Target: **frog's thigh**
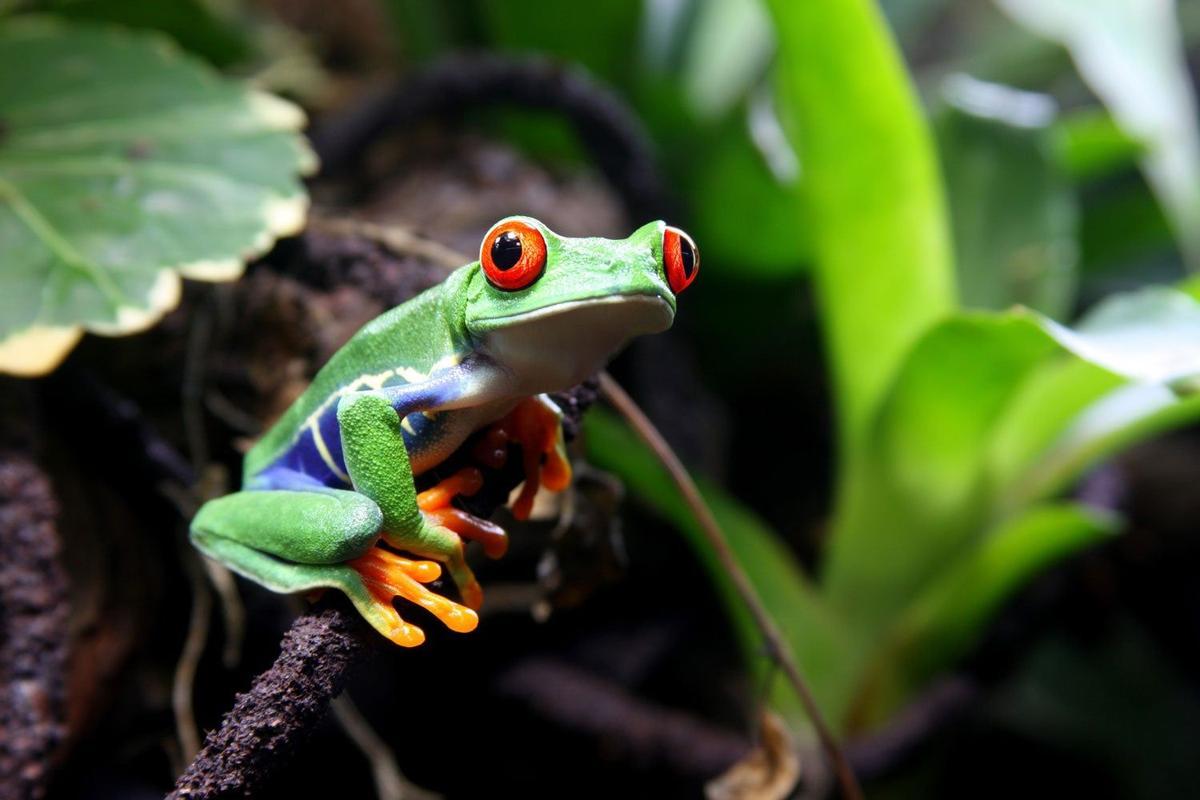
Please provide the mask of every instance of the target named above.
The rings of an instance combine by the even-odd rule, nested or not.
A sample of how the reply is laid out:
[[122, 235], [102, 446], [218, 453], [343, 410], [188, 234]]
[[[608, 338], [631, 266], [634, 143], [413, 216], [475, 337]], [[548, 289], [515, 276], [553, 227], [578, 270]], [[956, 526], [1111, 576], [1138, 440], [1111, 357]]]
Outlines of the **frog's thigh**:
[[404, 537], [417, 533], [421, 528], [422, 519], [418, 508], [411, 467], [400, 426], [400, 417], [385, 398], [373, 394], [347, 395], [340, 400], [337, 411], [343, 453], [348, 472], [356, 491], [371, 499], [381, 510], [383, 517], [382, 527], [388, 534]]
[[[357, 492], [333, 489], [322, 489], [311, 491], [268, 490], [244, 491], [218, 498], [205, 504], [196, 515], [191, 527], [193, 540], [205, 550], [217, 550], [223, 541], [249, 548], [276, 562], [277, 558], [289, 562], [313, 565], [337, 564], [360, 556], [373, 544], [379, 534], [383, 519], [379, 505]], [[241, 547], [224, 547], [225, 552], [212, 554], [223, 560], [240, 553]]]

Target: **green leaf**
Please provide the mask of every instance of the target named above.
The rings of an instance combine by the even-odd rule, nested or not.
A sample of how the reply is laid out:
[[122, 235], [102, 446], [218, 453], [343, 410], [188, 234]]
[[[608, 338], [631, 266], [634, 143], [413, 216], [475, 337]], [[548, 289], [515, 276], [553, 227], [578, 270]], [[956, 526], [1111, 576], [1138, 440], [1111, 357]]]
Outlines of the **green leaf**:
[[[824, 712], [837, 720], [847, 705], [852, 672], [847, 669], [847, 642], [844, 626], [830, 612], [777, 535], [763, 521], [714, 486], [701, 482], [701, 489], [736, 556], [778, 624]], [[746, 664], [759, 676], [771, 666], [764, 651], [762, 637], [695, 519], [657, 458], [642, 444], [624, 422], [602, 409], [592, 409], [585, 419], [584, 432], [589, 461], [620, 476], [637, 499], [673, 523], [682, 532], [718, 587], [741, 643]], [[784, 680], [772, 681], [774, 704], [795, 727], [803, 728], [806, 724], [800, 703]]]
[[700, 120], [712, 120], [724, 116], [759, 83], [770, 61], [774, 43], [770, 20], [759, 0], [711, 0], [697, 4], [695, 19], [691, 21], [683, 62], [682, 88], [690, 107]]
[[902, 63], [877, 7], [867, 0], [772, 0], [768, 5], [775, 21], [779, 52], [776, 71], [782, 119], [798, 153], [808, 215], [797, 221], [810, 228], [816, 255], [816, 284], [837, 400], [843, 475], [852, 473], [871, 420], [902, 359], [924, 330], [954, 307], [954, 279], [946, 217], [932, 141]]
[[1161, 385], [1136, 383], [1122, 386], [1098, 399], [1080, 414], [1032, 464], [1008, 485], [998, 486], [997, 508], [1015, 508], [1053, 496], [1066, 490], [1092, 466], [1132, 445], [1169, 430], [1176, 429], [1200, 420], [1200, 394], [1180, 397]]
[[979, 532], [990, 494], [980, 469], [996, 424], [1032, 371], [1055, 349], [1053, 340], [1026, 314], [963, 313], [935, 326], [916, 344], [888, 394], [873, 427], [853, 493], [845, 494], [840, 527], [830, 541], [823, 586], [832, 603], [855, 622], [857, 632], [870, 640], [882, 630], [894, 614], [949, 562], [962, 554]]
[[988, 534], [980, 543], [942, 570], [936, 579], [929, 582], [897, 618], [868, 667], [863, 686], [857, 696], [856, 725], [868, 728], [885, 720], [928, 681], [961, 660], [978, 641], [989, 620], [1010, 595], [1034, 575], [1059, 560], [1118, 532], [1118, 521], [1110, 515], [1078, 504], [1063, 503], [1034, 507]]
[[240, 274], [244, 259], [267, 249], [275, 237], [296, 231], [303, 223], [308, 198], [297, 176], [315, 167], [313, 157], [297, 131], [304, 115], [291, 104], [223, 80], [158, 36], [87, 25], [72, 26], [30, 16], [5, 21], [0, 29], [0, 254], [0, 371], [36, 375], [51, 370], [85, 330], [117, 335], [147, 327], [178, 302], [180, 275], [207, 280], [231, 279]]
[[677, 183], [693, 201], [689, 232], [695, 235], [706, 260], [706, 267], [744, 280], [750, 274], [766, 279], [787, 277], [805, 271], [810, 244], [808, 231], [795, 225], [803, 213], [798, 178], [773, 174], [762, 154], [746, 135], [747, 121], [741, 114], [736, 114], [705, 132], [693, 136], [687, 158], [703, 164], [704, 169], [691, 169], [679, 164]]
[[1148, 383], [1172, 384], [1200, 377], [1200, 303], [1183, 292], [1165, 287], [1149, 287], [1137, 291], [1109, 297], [1088, 313], [1073, 330], [1048, 319], [1043, 320], [1044, 327], [1063, 346], [1081, 357], [1117, 374]]
[[[830, 544], [824, 587], [832, 603], [855, 622], [860, 634], [870, 639], [946, 565], [962, 555], [991, 522], [1061, 490], [1101, 455], [1195, 416], [1200, 396], [1180, 401], [1165, 386], [1194, 377], [1200, 369], [1200, 302], [1177, 290], [1154, 288], [1109, 298], [1071, 330], [1025, 309], [1001, 314], [961, 314], [936, 326], [918, 342], [887, 396], [871, 435], [861, 480], [846, 498], [844, 523]], [[1065, 349], [1079, 366], [1055, 369], [1048, 357]], [[1144, 382], [1128, 390], [1104, 373]]]
[[1098, 109], [1086, 109], [1063, 117], [1054, 127], [1054, 159], [1070, 177], [1078, 181], [1103, 177], [1133, 165], [1145, 152], [1145, 146], [1125, 132], [1111, 116]]
[[204, 58], [217, 67], [226, 67], [249, 58], [253, 52], [252, 40], [231, 19], [227, 19], [211, 4], [196, 0], [172, 0], [168, 2], [145, 2], [141, 0], [41, 0], [34, 5], [37, 9], [68, 20], [116, 23], [125, 27], [158, 31], [169, 36], [183, 48]]
[[1173, 2], [1147, 2], [1143, 0], [996, 0], [1001, 7], [1027, 28], [1067, 46], [1082, 76], [1130, 136], [1147, 147], [1141, 165], [1172, 222], [1182, 248], [1193, 268], [1200, 268], [1200, 130], [1197, 125], [1197, 113]]
[[564, 3], [557, 0], [477, 0], [474, 5], [479, 26], [488, 39], [504, 49], [522, 52], [535, 51], [581, 64], [596, 76], [618, 86], [628, 85], [636, 60], [633, 55], [637, 45], [637, 34], [643, 9], [640, 0], [614, 0], [602, 3]]
[[1074, 190], [1054, 160], [1052, 128], [1058, 109], [1049, 96], [976, 80], [965, 75], [955, 75], [944, 81], [942, 95], [948, 105], [937, 115], [937, 129], [952, 214], [960, 290], [964, 306], [999, 310], [1020, 303], [1051, 315], [1066, 315], [1073, 305], [1078, 258], [1077, 227], [1078, 208]]
[[1028, 505], [1028, 498], [1018, 501], [1008, 497], [1012, 487], [1025, 482], [1044, 462], [1055, 443], [1059, 442], [1083, 412], [1102, 397], [1125, 384], [1124, 379], [1094, 364], [1071, 357], [1061, 357], [1047, 360], [1034, 369], [1015, 392], [1012, 400], [995, 424], [981, 468], [988, 482], [1000, 496], [994, 505], [1003, 517]]

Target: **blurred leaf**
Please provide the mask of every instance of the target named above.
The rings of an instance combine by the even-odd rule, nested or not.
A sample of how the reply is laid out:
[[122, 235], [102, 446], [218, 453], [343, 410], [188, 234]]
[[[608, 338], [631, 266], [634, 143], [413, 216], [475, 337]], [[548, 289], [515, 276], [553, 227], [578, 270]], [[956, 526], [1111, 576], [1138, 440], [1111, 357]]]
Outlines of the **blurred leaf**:
[[1195, 392], [1200, 373], [1200, 296], [1193, 294], [1200, 286], [1200, 278], [1184, 285], [1184, 291], [1156, 286], [1109, 297], [1087, 313], [1072, 330], [1045, 318], [1040, 323], [1059, 343], [1083, 361], [1058, 361], [1043, 368], [1041, 383], [1030, 382], [1021, 401], [1014, 404], [1005, 423], [998, 429], [989, 459], [991, 481], [999, 493], [997, 508], [1015, 509], [1060, 493], [1099, 460], [1160, 432], [1200, 419], [1200, 395], [1178, 396], [1177, 391]]
[[720, 775], [707, 782], [705, 789], [705, 800], [784, 800], [794, 794], [801, 775], [801, 767], [799, 751], [784, 720], [768, 709], [761, 713], [757, 742], [751, 751]]
[[807, 254], [811, 244], [810, 232], [796, 223], [803, 215], [798, 182], [783, 183], [772, 173], [762, 155], [752, 144], [746, 130], [746, 120], [736, 115], [707, 133], [697, 135], [687, 156], [704, 165], [702, 169], [679, 168], [683, 175], [680, 180], [685, 196], [692, 198], [689, 231], [695, 235], [708, 265], [741, 278], [750, 274], [772, 277], [792, 275], [805, 271]]
[[581, 64], [598, 77], [616, 86], [629, 86], [636, 64], [635, 52], [642, 15], [642, 3], [638, 0], [610, 0], [600, 3], [567, 3], [560, 0], [477, 0], [474, 4], [476, 18], [486, 38], [503, 49], [525, 52], [533, 51]]
[[988, 491], [981, 478], [981, 465], [996, 422], [1033, 369], [1055, 348], [1053, 342], [1027, 315], [963, 313], [935, 326], [917, 342], [888, 394], [872, 429], [855, 492], [843, 498], [841, 525], [829, 545], [823, 586], [833, 605], [855, 621], [858, 634], [872, 638], [943, 566], [962, 554], [979, 531]]
[[147, 2], [143, 0], [45, 0], [32, 4], [36, 8], [72, 20], [116, 23], [131, 28], [161, 32], [171, 38], [183, 48], [204, 58], [217, 67], [226, 67], [248, 58], [254, 52], [250, 40], [235, 24], [218, 16], [210, 5], [199, 0], [172, 0], [168, 2]]
[[956, 75], [944, 81], [942, 95], [947, 104], [937, 118], [938, 137], [952, 215], [960, 291], [964, 306], [999, 310], [1020, 303], [1054, 316], [1068, 314], [1073, 305], [1078, 253], [1076, 230], [1078, 211], [1074, 191], [1052, 158], [1051, 126], [1058, 110], [1050, 97]]
[[886, 16], [890, 27], [903, 43], [916, 42], [919, 35], [923, 33], [926, 26], [949, 4], [949, 0], [881, 0], [880, 6]]
[[1177, 279], [1179, 271], [1176, 244], [1168, 221], [1141, 174], [1133, 171], [1090, 189], [1084, 196], [1081, 232], [1082, 261], [1084, 273], [1099, 274], [1135, 275], [1137, 280], [1145, 280], [1146, 260], [1175, 262], [1162, 265], [1170, 270], [1159, 277], [1164, 281]]
[[6, 21], [0, 29], [0, 251], [5, 256], [0, 268], [0, 370], [32, 375], [52, 369], [79, 337], [83, 328], [114, 335], [146, 327], [177, 303], [180, 275], [203, 279], [230, 279], [240, 274], [243, 259], [268, 248], [276, 236], [295, 231], [303, 222], [308, 200], [298, 176], [315, 164], [297, 131], [304, 115], [293, 105], [223, 80], [158, 37], [93, 26], [71, 26], [28, 16]]
[[[1021, 384], [1002, 415], [997, 419], [984, 462], [983, 470], [990, 485], [1004, 491], [1024, 480], [1084, 411], [1101, 397], [1125, 384], [1126, 380], [1096, 365], [1068, 356], [1049, 359], [1034, 369]], [[1002, 496], [997, 504], [997, 513], [1003, 516], [1019, 512], [1029, 501], [1014, 502]]]
[[[1079, 368], [1059, 374], [1040, 372], [1047, 357], [1062, 347], [1078, 358], [1128, 379], [1174, 383], [1194, 376], [1200, 368], [1200, 303], [1180, 292], [1159, 287], [1114, 297], [1102, 304], [1073, 331], [1024, 309], [1002, 314], [963, 313], [936, 326], [917, 343], [888, 394], [871, 435], [861, 480], [846, 498], [844, 524], [830, 544], [824, 586], [831, 602], [871, 637], [938, 572], [967, 549], [998, 507], [1016, 511], [1046, 494], [1045, 487], [1062, 490], [1062, 475], [1075, 476], [1099, 454], [1189, 417], [1191, 400], [1179, 403], [1164, 389], [1167, 398], [1156, 405], [1127, 408], [1101, 428], [1092, 428], [1074, 445], [1069, 432], [1078, 427], [1111, 384], [1092, 369]], [[997, 466], [1023, 488], [998, 485], [988, 470]], [[1030, 404], [1031, 399], [1046, 402], [1045, 421], [1039, 420]], [[1032, 422], [1030, 431], [1015, 430], [1013, 420]], [[995, 445], [999, 435], [1013, 438], [1009, 445]], [[1062, 425], [1056, 433], [1049, 420]]]
[[1153, 436], [1200, 421], [1200, 394], [1179, 397], [1162, 385], [1136, 384], [1122, 386], [1103, 396], [1086, 409], [1027, 470], [1019, 475], [1010, 486], [1005, 486], [997, 504], [1002, 507], [1014, 508], [1064, 492], [1090, 468], [1104, 459]]
[[1044, 327], [1061, 345], [1087, 360], [1113, 372], [1135, 380], [1153, 383], [1172, 384], [1200, 376], [1200, 303], [1183, 292], [1165, 287], [1148, 287], [1143, 289], [1109, 297], [1097, 305], [1072, 329], [1048, 319], [1043, 320]]
[[774, 41], [770, 20], [760, 0], [703, 0], [697, 4], [697, 11], [687, 38], [683, 74], [683, 89], [692, 110], [700, 120], [711, 120], [724, 116], [760, 82], [771, 59]]
[[776, 74], [780, 96], [780, 116], [797, 149], [808, 213], [801, 221], [811, 229], [816, 257], [816, 281], [838, 405], [843, 475], [852, 474], [871, 419], [902, 358], [924, 329], [951, 310], [954, 304], [953, 271], [945, 212], [933, 146], [908, 78], [877, 7], [866, 0], [774, 0], [768, 4], [775, 20], [779, 51]]
[[1145, 143], [1147, 150], [1141, 164], [1174, 225], [1182, 247], [1193, 268], [1200, 268], [1200, 130], [1197, 126], [1197, 112], [1175, 13], [1175, 4], [1169, 0], [1099, 0], [1083, 3], [1073, 0], [995, 0], [1015, 19], [1043, 36], [1063, 43], [1070, 52], [1081, 74], [1132, 138]]
[[1014, 519], [1003, 524], [942, 571], [898, 616], [868, 668], [856, 713], [858, 727], [871, 727], [883, 722], [934, 677], [961, 660], [978, 641], [992, 616], [1013, 591], [1053, 563], [1118, 532], [1118, 521], [1112, 516], [1078, 504], [1066, 503], [1033, 507]]
[[[852, 675], [848, 669], [845, 628], [826, 608], [806, 577], [778, 537], [758, 517], [713, 486], [700, 481], [702, 492], [719, 522], [734, 553], [785, 636], [822, 709], [834, 719], [839, 718], [847, 702]], [[592, 409], [585, 419], [584, 430], [588, 461], [621, 477], [637, 499], [670, 521], [683, 533], [720, 590], [739, 638], [747, 664], [759, 677], [771, 666], [765, 654], [762, 637], [695, 519], [657, 458], [640, 442], [625, 423], [603, 409]], [[772, 681], [774, 705], [794, 727], [806, 727], [802, 708], [785, 680]]]
[[1053, 145], [1055, 160], [1068, 175], [1077, 181], [1081, 181], [1105, 176], [1133, 165], [1145, 152], [1145, 145], [1130, 136], [1107, 114], [1094, 108], [1064, 116], [1055, 124]]

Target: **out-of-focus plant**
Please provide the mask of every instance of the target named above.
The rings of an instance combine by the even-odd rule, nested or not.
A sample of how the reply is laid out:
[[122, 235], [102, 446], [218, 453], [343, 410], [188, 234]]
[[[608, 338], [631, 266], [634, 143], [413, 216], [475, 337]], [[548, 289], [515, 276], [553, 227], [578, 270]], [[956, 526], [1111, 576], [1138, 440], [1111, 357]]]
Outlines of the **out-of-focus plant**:
[[[1000, 604], [1030, 577], [1056, 560], [1119, 531], [1119, 520], [1062, 496], [1098, 460], [1164, 429], [1200, 418], [1200, 306], [1191, 287], [1145, 289], [1111, 296], [1069, 329], [1028, 308], [1003, 309], [1017, 301], [1064, 316], [1074, 306], [1076, 212], [1071, 179], [1139, 156], [1141, 145], [1097, 116], [1061, 121], [1049, 99], [963, 78], [950, 81], [938, 139], [956, 207], [947, 213], [933, 138], [879, 12], [868, 0], [769, 2], [777, 44], [778, 107], [803, 172], [796, 224], [810, 230], [814, 279], [837, 405], [840, 450], [837, 491], [824, 560], [818, 577], [806, 577], [764, 524], [713, 486], [705, 489], [735, 548], [786, 632], [825, 712], [844, 733], [875, 728], [969, 651]], [[590, 457], [625, 476], [636, 495], [681, 525], [708, 564], [713, 562], [665, 477], [616, 421], [598, 414], [588, 422]], [[730, 599], [749, 662], [766, 668], [756, 634]], [[778, 685], [774, 700], [800, 726], [804, 725], [789, 687]], [[1021, 169], [991, 176], [977, 171], [998, 153]]]
[[297, 106], [226, 80], [158, 35], [39, 16], [15, 16], [0, 21], [0, 275], [5, 289], [0, 298], [0, 371], [34, 375], [53, 369], [85, 330], [114, 335], [143, 329], [176, 305], [181, 277], [225, 281], [240, 275], [245, 259], [267, 249], [277, 236], [297, 231], [304, 221], [308, 197], [298, 177], [316, 164], [298, 130], [305, 119]]

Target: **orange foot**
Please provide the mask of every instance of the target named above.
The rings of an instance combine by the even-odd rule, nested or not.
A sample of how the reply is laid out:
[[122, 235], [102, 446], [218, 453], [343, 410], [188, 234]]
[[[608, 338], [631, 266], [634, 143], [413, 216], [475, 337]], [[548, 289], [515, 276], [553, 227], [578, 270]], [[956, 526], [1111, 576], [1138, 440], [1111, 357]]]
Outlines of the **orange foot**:
[[366, 588], [374, 602], [374, 611], [384, 624], [381, 629], [390, 640], [404, 647], [416, 647], [425, 641], [425, 634], [420, 628], [404, 621], [394, 607], [394, 599], [398, 596], [424, 607], [453, 631], [464, 633], [474, 630], [479, 623], [476, 612], [434, 593], [421, 584], [437, 580], [441, 573], [440, 565], [429, 561], [415, 561], [395, 554], [379, 546], [374, 546], [363, 556], [346, 563], [360, 575]]
[[500, 526], [452, 506], [451, 501], [458, 496], [472, 496], [483, 486], [483, 476], [477, 468], [466, 467], [433, 487], [418, 494], [417, 499], [418, 506], [428, 521], [432, 524], [450, 529], [466, 540], [480, 541], [487, 556], [494, 559], [504, 555], [508, 546], [507, 534]]
[[490, 427], [474, 450], [475, 459], [488, 466], [498, 469], [506, 463], [509, 443], [521, 444], [525, 480], [521, 491], [512, 507], [512, 513], [518, 519], [528, 519], [539, 487], [544, 487], [552, 491], [561, 491], [570, 484], [571, 468], [566, 456], [559, 412], [550, 402], [539, 396], [524, 399], [508, 414]]

